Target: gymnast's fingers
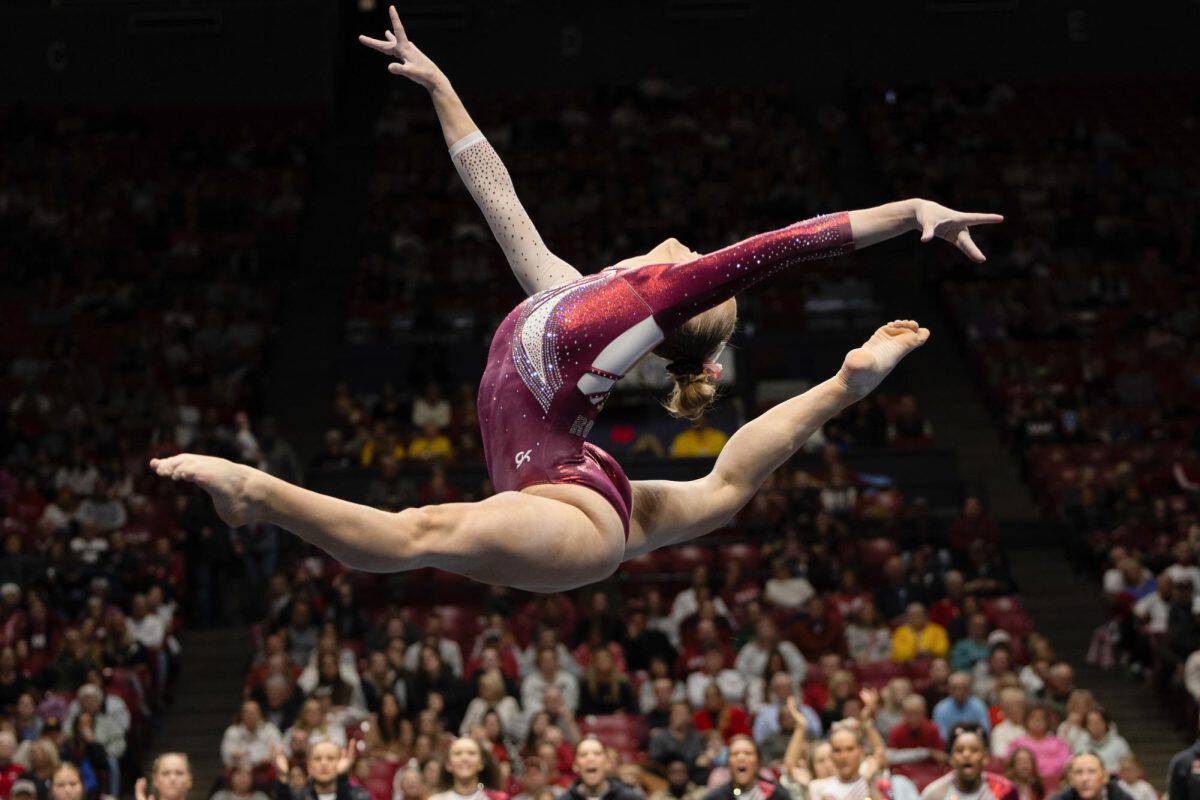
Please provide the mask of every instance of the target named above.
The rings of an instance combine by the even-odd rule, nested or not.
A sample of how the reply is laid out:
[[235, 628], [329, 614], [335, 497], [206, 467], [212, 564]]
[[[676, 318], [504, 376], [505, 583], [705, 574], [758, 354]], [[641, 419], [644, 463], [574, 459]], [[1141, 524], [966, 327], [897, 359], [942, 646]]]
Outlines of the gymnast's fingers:
[[359, 39], [360, 43], [386, 55], [391, 55], [394, 47], [393, 43], [388, 41], [371, 38], [360, 34]]
[[973, 241], [968, 230], [964, 229], [958, 233], [955, 242], [956, 246], [971, 259], [979, 263], [985, 262], [986, 258], [982, 252]]
[[1003, 215], [990, 213], [965, 213], [961, 215], [961, 220], [968, 225], [995, 224], [1005, 221]]

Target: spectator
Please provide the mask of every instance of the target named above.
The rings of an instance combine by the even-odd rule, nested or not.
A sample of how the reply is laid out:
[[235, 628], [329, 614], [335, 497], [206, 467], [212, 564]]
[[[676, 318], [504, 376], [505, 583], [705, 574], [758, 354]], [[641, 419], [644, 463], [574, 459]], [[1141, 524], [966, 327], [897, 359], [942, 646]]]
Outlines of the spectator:
[[693, 719], [696, 729], [702, 733], [712, 730], [718, 731], [726, 744], [736, 735], [751, 735], [748, 714], [738, 705], [729, 703], [715, 681], [708, 684], [704, 691], [703, 704], [694, 714]]
[[420, 433], [412, 439], [407, 452], [408, 458], [421, 461], [448, 460], [453, 457], [453, 449], [449, 438], [432, 422], [427, 422], [422, 427]]
[[[9, 800], [40, 800], [37, 788], [34, 781], [23, 778], [19, 778], [13, 782], [12, 787], [8, 796]], [[49, 796], [49, 790], [47, 790], [47, 799]]]
[[51, 800], [83, 800], [85, 793], [85, 784], [79, 769], [73, 763], [63, 762], [55, 771], [52, 778], [49, 795]]
[[1076, 754], [1087, 752], [1093, 753], [1099, 756], [1106, 772], [1114, 775], [1120, 770], [1121, 760], [1132, 753], [1126, 740], [1113, 729], [1107, 713], [1101, 708], [1096, 707], [1087, 711], [1084, 720], [1085, 737], [1074, 750]]
[[534, 757], [525, 758], [520, 780], [520, 791], [512, 797], [512, 800], [536, 800], [545, 792], [556, 798], [562, 793], [562, 789], [550, 783], [548, 772], [545, 765], [540, 758]]
[[1046, 796], [1045, 788], [1037, 768], [1037, 761], [1032, 751], [1027, 748], [1018, 747], [1013, 749], [1007, 760], [1005, 775], [1012, 781], [1017, 791], [1019, 800], [1043, 800]]
[[945, 763], [946, 759], [944, 751], [945, 744], [937, 725], [928, 718], [924, 699], [920, 695], [912, 694], [903, 701], [903, 719], [891, 729], [887, 739], [890, 763], [897, 766], [895, 770], [901, 774], [910, 775], [908, 764], [922, 762]]
[[934, 706], [932, 717], [943, 737], [948, 737], [950, 730], [957, 725], [974, 723], [979, 725], [986, 731], [991, 728], [987, 706], [970, 694], [971, 686], [971, 677], [965, 672], [955, 672], [949, 677], [948, 684], [949, 695]]
[[955, 642], [947, 658], [953, 671], [971, 671], [977, 663], [987, 658], [991, 652], [988, 639], [989, 625], [986, 617], [981, 612], [971, 616], [967, 624], [967, 636]]
[[560, 668], [556, 650], [551, 647], [542, 647], [538, 652], [535, 671], [526, 676], [521, 687], [522, 706], [527, 713], [532, 713], [543, 707], [545, 694], [548, 688], [553, 687], [559, 691], [567, 709], [573, 712], [579, 707], [579, 684], [575, 676]]
[[[428, 617], [425, 622], [425, 631], [419, 643], [435, 649], [443, 663], [447, 665], [455, 677], [462, 677], [464, 665], [461, 647], [458, 643], [452, 639], [443, 636], [442, 621], [438, 615], [434, 614]], [[410, 646], [405, 656], [405, 665], [410, 672], [417, 671], [419, 661], [421, 657], [421, 648]]]
[[1145, 780], [1141, 765], [1136, 756], [1131, 753], [1121, 759], [1119, 778], [1119, 786], [1136, 800], [1158, 800], [1159, 794], [1150, 783]]
[[748, 681], [754, 677], [762, 675], [770, 655], [776, 651], [783, 657], [788, 673], [798, 682], [803, 682], [808, 667], [804, 657], [793, 643], [781, 639], [775, 621], [764, 615], [754, 624], [755, 636], [740, 649], [734, 667]]
[[252, 770], [268, 767], [274, 758], [274, 750], [282, 744], [282, 734], [276, 726], [263, 720], [261, 709], [258, 703], [251, 700], [242, 704], [238, 721], [226, 728], [221, 745], [222, 761], [227, 769], [242, 763]]
[[704, 649], [704, 664], [701, 669], [690, 674], [686, 682], [688, 700], [695, 708], [704, 705], [706, 691], [709, 686], [715, 685], [727, 701], [740, 704], [746, 697], [747, 682], [741, 673], [726, 666], [725, 654], [721, 646], [711, 641]]
[[728, 764], [730, 775], [730, 781], [713, 789], [704, 796], [704, 800], [732, 800], [747, 795], [760, 797], [766, 800], [791, 800], [791, 795], [782, 786], [760, 777], [760, 759], [758, 747], [749, 736], [736, 736], [730, 741], [728, 749]]
[[[59, 748], [51, 738], [43, 737], [29, 742], [26, 750], [28, 767], [18, 778], [18, 783], [22, 780], [31, 781], [36, 788], [38, 800], [48, 800], [50, 787], [53, 775], [61, 762]], [[16, 785], [14, 782], [14, 794]]]
[[766, 602], [778, 607], [791, 610], [798, 610], [815, 595], [815, 590], [806, 578], [792, 573], [786, 560], [778, 557], [771, 563], [771, 577], [765, 582], [763, 598]]
[[848, 656], [857, 663], [875, 663], [888, 660], [891, 654], [891, 631], [879, 615], [873, 601], [866, 601], [859, 606], [846, 630], [846, 637]]
[[77, 722], [86, 715], [90, 729], [81, 731], [86, 741], [94, 741], [104, 753], [109, 784], [107, 788], [108, 793], [115, 797], [119, 796], [121, 783], [121, 774], [119, 763], [125, 754], [127, 745], [125, 733], [119, 722], [110, 715], [102, 712], [103, 691], [94, 684], [84, 684], [77, 693], [78, 711], [68, 719], [65, 729], [68, 736], [73, 736]]
[[[317, 737], [307, 749], [306, 768], [308, 775], [308, 783], [299, 794], [300, 800], [370, 800], [366, 790], [350, 782], [349, 770], [353, 764], [354, 750], [346, 750], [332, 741]], [[288, 764], [280, 753], [276, 759], [277, 775], [281, 777], [289, 775]]]
[[814, 660], [822, 654], [830, 652], [844, 654], [846, 650], [845, 632], [841, 623], [827, 607], [823, 598], [818, 594], [808, 600], [805, 606], [805, 613], [798, 618], [792, 627], [791, 636], [803, 655], [810, 660]]
[[949, 650], [949, 641], [945, 628], [930, 621], [927, 616], [925, 608], [921, 603], [911, 603], [906, 610], [904, 622], [893, 632], [891, 657], [893, 661], [906, 662], [919, 657], [944, 658]]
[[714, 458], [719, 455], [729, 437], [722, 431], [702, 421], [701, 421], [685, 429], [674, 437], [669, 448], [669, 457], [674, 458]]
[[1027, 734], [1024, 724], [1026, 716], [1027, 696], [1022, 688], [1015, 686], [1010, 686], [1001, 690], [999, 697], [999, 704], [1003, 719], [993, 728], [991, 736], [991, 753], [993, 757], [1006, 757], [1012, 750], [1011, 745], [1013, 741]]
[[267, 795], [254, 788], [253, 775], [251, 768], [247, 764], [238, 763], [228, 772], [227, 787], [221, 789], [214, 793], [211, 800], [268, 800]]
[[146, 779], [139, 779], [135, 787], [135, 800], [148, 800], [149, 796], [159, 800], [186, 800], [193, 784], [190, 762], [185, 754], [176, 752], [166, 752], [156, 757], [151, 765], [151, 777], [149, 782], [152, 793], [146, 793]]
[[813, 779], [809, 785], [808, 796], [814, 800], [852, 800], [871, 796], [867, 781], [861, 773], [865, 752], [859, 734], [850, 728], [840, 727], [831, 733], [828, 740], [834, 770], [834, 774], [828, 777]]
[[17, 740], [12, 731], [7, 729], [0, 729], [0, 797], [8, 797], [13, 783], [21, 773], [24, 768], [14, 760], [17, 747]]
[[1040, 694], [1043, 704], [1047, 704], [1060, 716], [1065, 713], [1066, 705], [1074, 689], [1074, 672], [1070, 665], [1065, 662], [1057, 662], [1050, 667]]
[[[756, 742], [761, 744], [781, 730], [781, 721], [788, 713], [789, 700], [797, 701], [796, 684], [787, 672], [776, 672], [769, 684], [770, 689], [767, 702], [759, 707], [754, 719], [753, 736]], [[819, 738], [822, 731], [821, 719], [817, 711], [806, 704], [799, 703], [797, 710], [803, 715], [805, 722], [804, 726], [809, 736], [814, 739]]]
[[[674, 759], [668, 763], [665, 771], [666, 785], [650, 794], [649, 800], [699, 800], [705, 793], [704, 788], [696, 784], [691, 778], [688, 764], [680, 759]], [[1143, 797], [1136, 800], [1144, 800]]]
[[627, 678], [616, 670], [612, 654], [608, 649], [596, 651], [580, 685], [579, 713], [602, 715], [618, 713], [637, 713], [633, 690]]
[[682, 682], [673, 680], [670, 676], [671, 672], [665, 661], [655, 658], [648, 676], [643, 682], [639, 692], [639, 708], [646, 717], [650, 728], [663, 727], [670, 712], [670, 707], [673, 702], [686, 699], [686, 688]]
[[462, 737], [454, 741], [451, 745], [442, 769], [441, 785], [447, 786], [447, 790], [433, 795], [429, 800], [454, 800], [458, 798], [471, 797], [482, 789], [486, 792], [497, 788], [499, 783], [499, 775], [497, 767], [490, 751], [474, 739], [467, 737]]
[[1009, 780], [1003, 776], [984, 771], [989, 757], [986, 735], [980, 727], [972, 725], [958, 725], [951, 732], [949, 763], [951, 767], [951, 772], [929, 784], [921, 794], [921, 800], [946, 800], [950, 798], [979, 796], [979, 800], [1016, 800], [1017, 790]]
[[412, 409], [411, 422], [414, 428], [423, 429], [430, 425], [436, 431], [446, 430], [451, 424], [451, 407], [449, 401], [442, 395], [441, 388], [437, 383], [431, 382], [427, 385], [425, 393], [414, 401]]
[[309, 698], [302, 705], [298, 716], [293, 725], [283, 736], [285, 751], [289, 755], [293, 753], [293, 743], [297, 733], [302, 733], [305, 741], [312, 742], [323, 740], [328, 741], [339, 748], [344, 747], [346, 743], [345, 728], [330, 721], [319, 700], [315, 698]]
[[1012, 650], [1006, 640], [997, 636], [998, 630], [988, 640], [992, 641], [987, 658], [976, 663], [973, 672], [974, 693], [986, 701], [996, 703], [998, 699], [996, 696], [997, 688], [1007, 681], [1019, 683], [1016, 675], [1012, 670]]
[[711, 764], [705, 758], [705, 749], [704, 740], [693, 724], [692, 710], [686, 702], [680, 701], [672, 704], [668, 726], [652, 733], [648, 750], [649, 759], [662, 767], [674, 761], [683, 761], [687, 766], [693, 781], [701, 784], [706, 777]]
[[1071, 758], [1067, 764], [1066, 778], [1068, 786], [1052, 796], [1054, 800], [1132, 800], [1131, 796], [1121, 787], [1115, 777], [1110, 778], [1099, 756], [1091, 753], [1084, 753]]
[[[908, 677], [898, 676], [891, 679], [880, 692], [881, 704], [875, 715], [875, 724], [882, 736], [887, 737], [892, 729], [901, 722], [904, 715], [903, 706], [906, 699], [914, 694], [912, 681]], [[924, 707], [928, 709], [927, 702]]]
[[521, 712], [516, 700], [508, 695], [504, 678], [497, 668], [483, 674], [479, 680], [479, 695], [469, 703], [460, 727], [460, 734], [466, 737], [475, 726], [481, 724], [485, 715], [493, 710], [499, 717], [506, 739], [515, 739], [520, 732]]
[[615, 773], [616, 767], [605, 748], [597, 739], [589, 738], [582, 740], [576, 748], [573, 768], [578, 780], [561, 797], [567, 800], [634, 800], [640, 800], [641, 795], [628, 787], [619, 780], [610, 779]]
[[1044, 706], [1039, 705], [1028, 710], [1026, 717], [1026, 735], [1011, 741], [1009, 755], [1021, 748], [1028, 749], [1035, 757], [1038, 772], [1045, 784], [1052, 786], [1056, 785], [1071, 755], [1069, 745], [1049, 730], [1051, 712]]

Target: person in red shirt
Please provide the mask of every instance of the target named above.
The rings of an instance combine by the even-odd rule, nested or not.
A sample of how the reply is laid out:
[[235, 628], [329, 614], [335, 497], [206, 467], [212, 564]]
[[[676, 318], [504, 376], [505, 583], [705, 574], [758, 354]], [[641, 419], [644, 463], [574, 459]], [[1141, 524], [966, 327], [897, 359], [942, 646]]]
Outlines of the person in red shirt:
[[797, 619], [790, 631], [792, 640], [808, 660], [813, 660], [828, 652], [834, 652], [844, 656], [846, 651], [844, 628], [837, 616], [828, 609], [823, 598], [819, 595], [815, 595], [806, 602], [804, 615]]
[[929, 719], [924, 698], [918, 694], [913, 694], [903, 700], [901, 721], [893, 727], [888, 736], [889, 762], [893, 765], [893, 772], [910, 777], [915, 765], [944, 764], [947, 760], [943, 738], [936, 724]]
[[16, 736], [10, 730], [0, 730], [0, 797], [8, 798], [13, 783], [24, 770], [22, 766], [12, 761], [17, 747]]
[[962, 605], [965, 598], [965, 581], [962, 573], [957, 570], [950, 570], [945, 573], [943, 581], [945, 596], [937, 600], [930, 605], [928, 615], [930, 620], [948, 629], [957, 620], [962, 616]]
[[736, 704], [731, 704], [726, 701], [719, 687], [714, 682], [709, 684], [704, 693], [704, 706], [693, 714], [693, 722], [696, 730], [703, 733], [716, 728], [726, 743], [739, 734], [747, 736], [751, 735], [749, 716], [745, 710]]

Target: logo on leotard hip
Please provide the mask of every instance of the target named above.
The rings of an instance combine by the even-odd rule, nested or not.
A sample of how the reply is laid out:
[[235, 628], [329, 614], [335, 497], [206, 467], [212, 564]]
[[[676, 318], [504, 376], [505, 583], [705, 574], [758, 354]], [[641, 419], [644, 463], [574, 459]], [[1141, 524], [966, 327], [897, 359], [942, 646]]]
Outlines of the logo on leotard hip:
[[520, 468], [525, 463], [531, 460], [531, 449], [522, 452], [518, 452], [515, 456], [515, 462], [516, 468]]

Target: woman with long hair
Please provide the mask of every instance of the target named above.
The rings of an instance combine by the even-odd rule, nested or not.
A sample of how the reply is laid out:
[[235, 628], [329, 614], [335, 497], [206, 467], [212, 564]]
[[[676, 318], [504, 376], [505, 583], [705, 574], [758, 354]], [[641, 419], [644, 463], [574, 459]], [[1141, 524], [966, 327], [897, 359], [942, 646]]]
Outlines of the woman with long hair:
[[479, 693], [468, 705], [459, 729], [461, 735], [467, 735], [474, 726], [482, 724], [486, 715], [490, 712], [495, 712], [501, 722], [503, 737], [506, 740], [515, 736], [521, 727], [521, 713], [518, 702], [509, 694], [500, 669], [492, 669], [484, 673], [478, 681]]
[[789, 265], [850, 252], [916, 230], [924, 241], [945, 238], [976, 262], [984, 259], [968, 232], [971, 226], [1002, 221], [998, 215], [963, 213], [919, 199], [815, 217], [701, 256], [671, 238], [650, 252], [586, 277], [548, 251], [521, 207], [506, 170], [438, 68], [408, 38], [393, 7], [386, 39], [362, 38], [363, 43], [394, 59], [388, 69], [428, 89], [452, 156], [529, 297], [509, 314], [495, 334], [478, 394], [478, 413], [489, 476], [498, 493], [481, 501], [428, 505], [391, 513], [307, 491], [242, 464], [188, 453], [150, 462], [160, 476], [197, 483], [210, 494], [223, 521], [234, 527], [260, 520], [284, 527], [354, 569], [386, 573], [434, 566], [483, 582], [542, 592], [564, 591], [609, 577], [623, 561], [664, 546], [691, 540], [721, 526], [749, 501], [769, 474], [788, 460], [822, 424], [872, 391], [902, 358], [926, 342], [929, 332], [908, 319], [886, 324], [846, 358], [838, 374], [797, 398], [778, 405], [737, 432], [724, 448], [710, 475], [694, 481], [629, 481], [616, 460], [585, 439], [616, 383], [651, 351], [663, 358], [676, 385], [665, 407], [678, 417], [697, 420], [716, 396], [721, 354], [736, 328], [736, 294]]
[[580, 697], [578, 713], [582, 715], [606, 715], [618, 713], [637, 713], [633, 689], [627, 677], [617, 670], [612, 653], [606, 648], [596, 650], [580, 684]]
[[1011, 751], [1006, 764], [1005, 775], [1015, 785], [1018, 795], [1018, 800], [1043, 800], [1046, 794], [1043, 782], [1037, 768], [1037, 761], [1032, 751], [1024, 747], [1017, 747]]
[[489, 751], [481, 746], [476, 740], [468, 737], [461, 737], [452, 743], [442, 768], [440, 784], [446, 789], [433, 795], [429, 800], [502, 800], [508, 796], [498, 790], [498, 769]]
[[186, 754], [178, 752], [166, 752], [156, 757], [152, 763], [149, 782], [143, 776], [135, 784], [135, 800], [141, 800], [180, 800], [186, 800], [193, 786], [193, 778], [189, 759]]

